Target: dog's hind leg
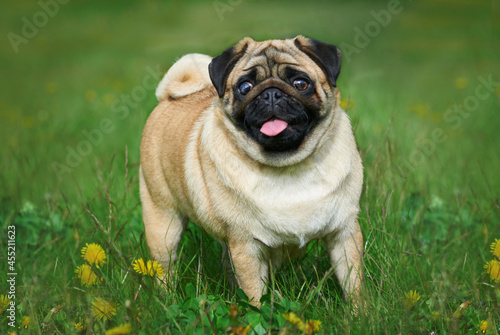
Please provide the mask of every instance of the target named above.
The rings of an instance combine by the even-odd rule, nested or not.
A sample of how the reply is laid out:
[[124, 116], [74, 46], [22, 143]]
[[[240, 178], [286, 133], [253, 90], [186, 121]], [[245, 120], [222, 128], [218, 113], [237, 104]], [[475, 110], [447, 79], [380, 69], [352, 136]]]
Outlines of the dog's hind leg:
[[188, 222], [188, 217], [178, 212], [172, 204], [167, 203], [157, 204], [153, 202], [141, 171], [140, 174], [140, 188], [143, 213], [143, 218], [147, 242], [152, 257], [161, 264], [165, 272], [165, 276], [161, 280], [168, 286], [174, 284], [175, 264], [177, 257], [177, 251], [180, 241]]

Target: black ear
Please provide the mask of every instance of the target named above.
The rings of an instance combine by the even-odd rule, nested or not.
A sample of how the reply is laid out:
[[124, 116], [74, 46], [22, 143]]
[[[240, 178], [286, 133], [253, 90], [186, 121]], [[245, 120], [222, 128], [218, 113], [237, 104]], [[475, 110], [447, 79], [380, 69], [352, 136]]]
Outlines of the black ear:
[[340, 72], [341, 62], [341, 51], [336, 46], [311, 39], [306, 38], [302, 36], [298, 36], [295, 40], [295, 44], [298, 48], [309, 56], [324, 72], [330, 84], [336, 87], [336, 83]]
[[245, 52], [247, 48], [247, 43], [244, 43], [245, 39], [233, 47], [227, 49], [220, 55], [212, 59], [211, 63], [209, 65], [209, 74], [212, 82], [217, 91], [219, 98], [223, 96], [225, 91], [227, 78], [236, 64], [238, 60], [242, 57]]

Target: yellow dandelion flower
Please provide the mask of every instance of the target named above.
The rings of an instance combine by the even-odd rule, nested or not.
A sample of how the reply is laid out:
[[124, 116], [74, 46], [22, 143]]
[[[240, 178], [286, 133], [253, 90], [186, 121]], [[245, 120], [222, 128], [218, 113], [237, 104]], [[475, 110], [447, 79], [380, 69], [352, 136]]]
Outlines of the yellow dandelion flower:
[[417, 116], [421, 118], [426, 119], [428, 118], [431, 112], [431, 108], [429, 104], [417, 102], [418, 103], [412, 103], [410, 106], [410, 111], [417, 115]]
[[113, 328], [106, 331], [105, 335], [119, 335], [130, 334], [131, 330], [131, 325], [130, 323], [126, 323], [126, 324], [121, 325]]
[[80, 331], [82, 331], [86, 329], [85, 325], [84, 325], [80, 322], [76, 323], [74, 322], [72, 323], [75, 329], [75, 330]]
[[137, 273], [145, 275], [148, 274], [147, 268], [142, 258], [141, 258], [137, 260], [134, 260], [132, 264], [133, 266], [133, 268]]
[[296, 327], [297, 329], [302, 330], [304, 329], [304, 324], [303, 322], [295, 313], [292, 312], [283, 314], [284, 319], [286, 320]]
[[92, 269], [90, 265], [86, 264], [83, 264], [76, 269], [75, 272], [78, 278], [80, 278], [82, 285], [88, 286], [93, 285], [97, 285], [100, 281], [100, 279], [95, 273]]
[[495, 239], [495, 243], [494, 241], [491, 245], [491, 252], [496, 258], [500, 260], [500, 239]]
[[102, 99], [104, 103], [108, 106], [109, 106], [118, 98], [112, 93], [108, 93], [104, 95]]
[[18, 328], [22, 328], [27, 329], [31, 324], [31, 320], [29, 316], [23, 316], [21, 326]]
[[103, 319], [106, 320], [111, 319], [115, 314], [116, 316], [116, 311], [117, 309], [114, 303], [109, 302], [101, 298], [99, 298], [92, 302], [91, 306], [92, 314], [93, 312], [95, 318], [99, 320]]
[[4, 312], [7, 308], [9, 305], [11, 301], [8, 297], [7, 295], [0, 295], [0, 314]]
[[102, 247], [98, 244], [94, 243], [90, 244], [86, 243], [86, 246], [82, 248], [81, 252], [82, 256], [83, 259], [87, 261], [90, 265], [94, 265], [95, 264], [99, 269], [99, 266], [106, 263], [106, 254]]
[[463, 77], [460, 77], [455, 80], [454, 84], [457, 89], [465, 89], [467, 87], [468, 83], [468, 82], [467, 78]]
[[309, 320], [305, 323], [304, 330], [304, 334], [307, 335], [311, 335], [315, 333], [320, 331], [321, 327], [321, 322], [318, 320]]
[[481, 334], [485, 334], [489, 327], [489, 324], [487, 320], [482, 320], [480, 325], [478, 325], [478, 326], [480, 330], [476, 332], [476, 334], [480, 332]]
[[500, 261], [494, 259], [486, 263], [484, 267], [486, 271], [490, 276], [491, 280], [498, 282], [500, 281]]
[[97, 93], [93, 90], [88, 90], [85, 94], [85, 98], [87, 101], [92, 102], [97, 98]]
[[340, 103], [340, 107], [345, 110], [347, 109], [351, 109], [354, 105], [354, 102], [349, 98], [343, 98]]
[[418, 301], [421, 297], [419, 293], [415, 290], [410, 290], [409, 292], [405, 293], [405, 295], [404, 304], [407, 309], [411, 309]]
[[11, 335], [16, 335], [16, 331], [15, 330], [11, 330], [6, 334]]
[[159, 277], [163, 277], [164, 273], [162, 266], [156, 261], [154, 261], [148, 260], [146, 264], [142, 258], [134, 261], [132, 265], [133, 265], [133, 269], [138, 273], [144, 275], [148, 275], [152, 277], [156, 276], [155, 275]]

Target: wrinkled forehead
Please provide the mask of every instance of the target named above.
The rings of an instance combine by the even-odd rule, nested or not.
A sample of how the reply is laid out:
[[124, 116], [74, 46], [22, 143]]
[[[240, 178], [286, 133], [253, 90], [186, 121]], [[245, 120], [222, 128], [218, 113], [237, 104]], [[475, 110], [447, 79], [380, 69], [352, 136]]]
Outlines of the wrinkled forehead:
[[[290, 67], [297, 70], [307, 71], [309, 76], [321, 79], [317, 77], [323, 72], [310, 60], [306, 54], [301, 51], [294, 45], [293, 40], [271, 40], [262, 42], [254, 42], [249, 46], [245, 52], [245, 56], [238, 62], [233, 73], [241, 75], [256, 70], [259, 77], [263, 78], [273, 77], [277, 77], [283, 72], [286, 67]], [[323, 79], [327, 80], [323, 75]]]
[[251, 67], [257, 65], [267, 65], [268, 69], [280, 64], [286, 64], [299, 65], [297, 58], [298, 50], [284, 43], [276, 43], [276, 41], [268, 41], [257, 43], [255, 47], [247, 51], [248, 57], [246, 67]]

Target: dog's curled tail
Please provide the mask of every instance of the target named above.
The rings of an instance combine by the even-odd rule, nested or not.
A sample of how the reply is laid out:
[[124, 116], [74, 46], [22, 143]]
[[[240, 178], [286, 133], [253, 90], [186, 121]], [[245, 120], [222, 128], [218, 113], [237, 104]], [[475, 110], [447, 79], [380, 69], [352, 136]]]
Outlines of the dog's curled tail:
[[212, 59], [210, 56], [199, 54], [187, 54], [178, 60], [168, 71], [160, 82], [156, 90], [156, 96], [159, 101], [162, 101], [169, 98], [174, 99], [178, 99], [201, 90], [212, 84], [209, 76], [208, 67]]

